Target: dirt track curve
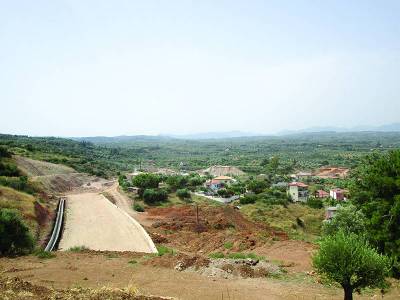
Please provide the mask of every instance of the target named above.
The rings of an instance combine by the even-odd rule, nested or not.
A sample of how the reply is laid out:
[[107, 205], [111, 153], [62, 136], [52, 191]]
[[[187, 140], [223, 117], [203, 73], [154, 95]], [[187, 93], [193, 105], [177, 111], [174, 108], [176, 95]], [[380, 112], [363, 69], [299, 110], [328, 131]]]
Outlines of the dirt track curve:
[[93, 250], [128, 251], [151, 253], [156, 253], [157, 251], [151, 239], [141, 225], [124, 211], [113, 204], [100, 193], [92, 192], [85, 192], [83, 193], [68, 195], [66, 204], [67, 212], [65, 226], [61, 241], [60, 240], [59, 250], [66, 250], [75, 246], [85, 246]]

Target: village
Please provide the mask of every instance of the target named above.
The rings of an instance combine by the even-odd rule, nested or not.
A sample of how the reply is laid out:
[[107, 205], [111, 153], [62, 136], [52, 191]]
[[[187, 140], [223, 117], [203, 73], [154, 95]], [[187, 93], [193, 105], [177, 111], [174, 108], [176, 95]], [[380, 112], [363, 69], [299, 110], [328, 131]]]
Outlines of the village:
[[177, 178], [183, 182], [188, 178], [197, 178], [198, 185], [192, 186], [186, 186], [183, 183], [180, 188], [188, 187], [188, 192], [220, 203], [231, 205], [237, 209], [244, 205], [258, 201], [264, 197], [263, 201], [268, 202], [268, 197], [275, 191], [279, 192], [280, 197], [290, 202], [306, 205], [312, 203], [311, 206], [325, 209], [325, 219], [328, 220], [332, 218], [340, 205], [347, 201], [349, 197], [349, 190], [345, 188], [350, 170], [348, 168], [332, 166], [328, 167], [322, 167], [311, 172], [303, 171], [298, 171], [292, 174], [285, 176], [286, 181], [271, 182], [265, 174], [253, 175], [248, 175], [237, 167], [216, 165], [196, 172], [177, 171], [165, 168], [144, 168], [143, 170], [130, 173], [120, 183], [127, 191], [137, 195], [140, 189], [130, 183], [135, 176], [148, 173], [160, 176], [160, 188], [168, 188], [168, 178]]

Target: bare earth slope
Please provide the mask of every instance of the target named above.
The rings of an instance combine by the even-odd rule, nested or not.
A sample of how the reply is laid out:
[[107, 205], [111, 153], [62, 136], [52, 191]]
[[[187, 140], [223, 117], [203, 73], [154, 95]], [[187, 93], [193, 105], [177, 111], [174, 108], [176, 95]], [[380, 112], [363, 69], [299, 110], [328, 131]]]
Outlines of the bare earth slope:
[[157, 251], [152, 241], [142, 227], [132, 218], [119, 208], [113, 204], [102, 195], [97, 193], [81, 193], [79, 194], [69, 195], [67, 201], [67, 214], [65, 227], [61, 241], [59, 246], [61, 250], [66, 250], [75, 246], [85, 246], [94, 250], [129, 251], [152, 253], [156, 253]]

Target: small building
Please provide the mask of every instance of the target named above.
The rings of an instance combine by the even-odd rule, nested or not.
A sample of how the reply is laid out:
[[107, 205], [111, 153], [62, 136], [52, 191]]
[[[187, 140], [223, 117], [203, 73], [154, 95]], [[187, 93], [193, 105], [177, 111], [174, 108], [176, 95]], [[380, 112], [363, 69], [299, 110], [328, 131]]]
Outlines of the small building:
[[139, 190], [139, 188], [137, 187], [128, 187], [127, 189], [128, 191], [133, 193], [138, 194]]
[[211, 189], [215, 191], [217, 191], [222, 188], [226, 186], [228, 184], [235, 181], [232, 177], [226, 176], [218, 176], [213, 179], [208, 181], [205, 183], [206, 187]]
[[328, 220], [332, 219], [335, 214], [336, 213], [338, 208], [336, 207], [327, 207], [326, 210], [325, 215], [325, 219]]
[[335, 200], [340, 201], [347, 200], [346, 196], [347, 190], [342, 189], [338, 188], [337, 188], [330, 190], [330, 197]]
[[305, 184], [301, 182], [291, 182], [293, 183], [289, 183], [289, 188], [288, 192], [294, 202], [307, 202], [308, 198], [308, 185]]
[[323, 190], [317, 190], [315, 193], [315, 197], [318, 198], [327, 198], [331, 195], [329, 193]]

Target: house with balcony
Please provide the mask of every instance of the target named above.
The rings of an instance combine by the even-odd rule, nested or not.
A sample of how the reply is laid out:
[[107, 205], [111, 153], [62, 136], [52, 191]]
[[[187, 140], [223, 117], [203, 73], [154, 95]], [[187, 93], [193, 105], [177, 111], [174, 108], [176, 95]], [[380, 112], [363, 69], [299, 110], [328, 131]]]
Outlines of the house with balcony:
[[307, 202], [308, 198], [308, 185], [305, 184], [301, 182], [291, 182], [293, 183], [289, 183], [289, 186], [288, 193], [293, 201], [294, 202]]

